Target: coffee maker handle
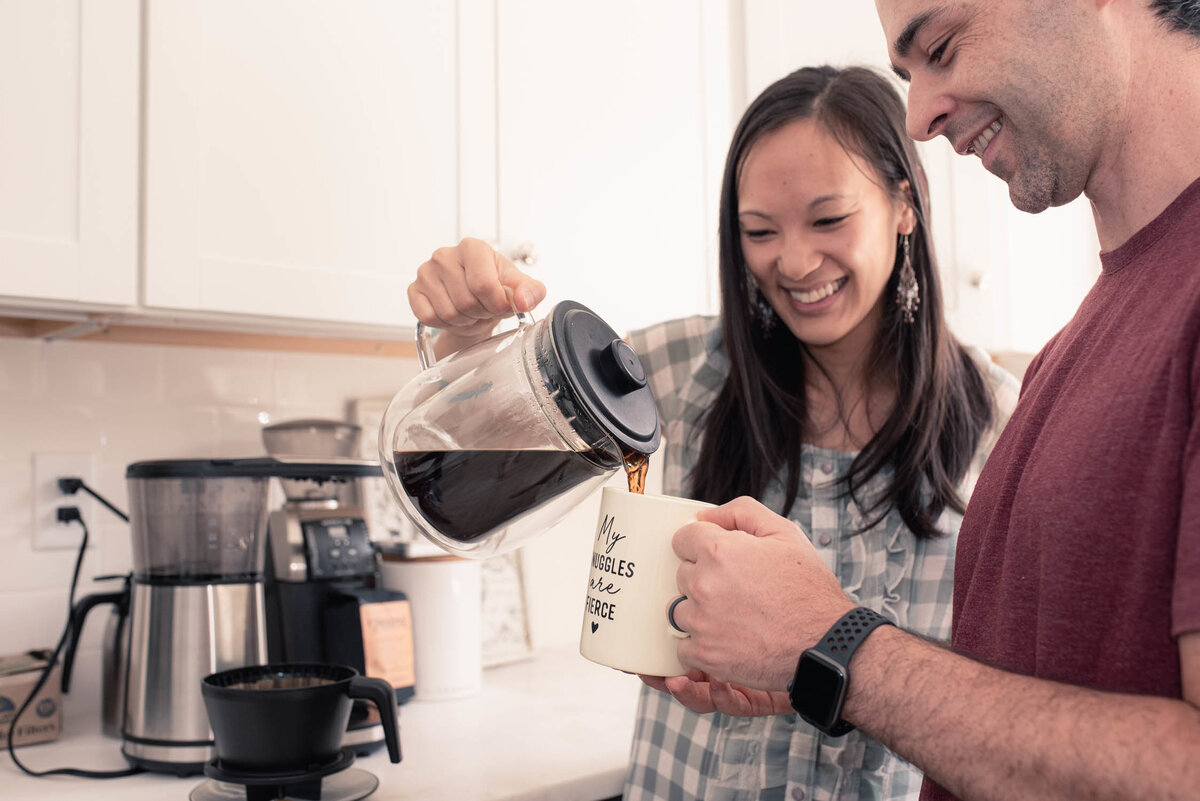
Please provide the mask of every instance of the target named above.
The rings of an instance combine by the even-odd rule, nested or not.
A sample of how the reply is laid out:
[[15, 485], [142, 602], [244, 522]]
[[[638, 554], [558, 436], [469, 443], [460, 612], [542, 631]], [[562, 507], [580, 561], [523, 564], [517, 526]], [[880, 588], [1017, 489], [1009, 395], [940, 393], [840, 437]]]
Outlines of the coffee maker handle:
[[395, 764], [401, 762], [401, 756], [396, 708], [396, 696], [393, 687], [385, 680], [371, 677], [355, 676], [350, 679], [349, 697], [368, 701], [377, 707], [383, 724], [390, 761]]
[[[418, 321], [415, 330], [415, 339], [420, 369], [423, 371], [437, 362], [433, 347], [433, 331], [437, 331]], [[517, 311], [514, 307], [514, 313], [519, 327], [531, 325], [535, 321], [531, 313]]]
[[61, 692], [68, 693], [77, 648], [81, 637], [84, 620], [92, 608], [104, 604], [113, 604], [122, 616], [127, 614], [129, 599], [128, 585], [125, 590], [118, 592], [88, 595], [79, 600], [71, 610], [70, 621], [70, 630], [67, 647], [64, 654], [61, 681]]

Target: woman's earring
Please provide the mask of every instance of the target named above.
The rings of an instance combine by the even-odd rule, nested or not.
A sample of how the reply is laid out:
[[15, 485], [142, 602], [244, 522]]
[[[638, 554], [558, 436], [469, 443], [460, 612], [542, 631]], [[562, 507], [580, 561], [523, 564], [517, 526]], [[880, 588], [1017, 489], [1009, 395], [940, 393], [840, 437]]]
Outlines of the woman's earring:
[[909, 234], [904, 234], [901, 238], [903, 253], [903, 262], [897, 287], [896, 302], [903, 312], [903, 322], [908, 323], [914, 322], [914, 314], [920, 304], [919, 287], [911, 261]]
[[747, 294], [750, 299], [750, 318], [757, 319], [763, 334], [769, 334], [775, 326], [775, 315], [774, 310], [765, 298], [758, 286], [757, 282], [752, 273], [747, 270], [746, 275]]

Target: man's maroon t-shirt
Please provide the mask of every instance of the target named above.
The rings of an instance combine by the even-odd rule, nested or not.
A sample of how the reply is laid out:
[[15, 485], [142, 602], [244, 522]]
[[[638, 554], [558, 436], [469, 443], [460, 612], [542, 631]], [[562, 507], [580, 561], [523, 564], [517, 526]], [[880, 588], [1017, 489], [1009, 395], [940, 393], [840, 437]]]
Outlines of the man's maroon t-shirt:
[[[952, 646], [957, 651], [1014, 672], [1110, 691], [1180, 698], [1181, 684], [1176, 635], [1200, 629], [1200, 343], [1200, 184], [1197, 180], [1154, 220], [1119, 248], [1101, 255], [1103, 272], [1069, 324], [1042, 350], [1026, 375], [1019, 404], [983, 470], [962, 523], [956, 557]], [[922, 801], [945, 801], [953, 796], [926, 780]]]

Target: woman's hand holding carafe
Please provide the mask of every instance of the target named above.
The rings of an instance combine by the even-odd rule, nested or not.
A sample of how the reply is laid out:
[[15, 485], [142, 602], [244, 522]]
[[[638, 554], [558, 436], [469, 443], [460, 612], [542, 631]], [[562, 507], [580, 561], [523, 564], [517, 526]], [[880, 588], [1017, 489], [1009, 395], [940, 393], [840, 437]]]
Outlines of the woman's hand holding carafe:
[[418, 269], [416, 280], [407, 288], [410, 307], [421, 324], [442, 330], [434, 344], [435, 355], [440, 359], [490, 336], [499, 320], [519, 312], [531, 312], [546, 295], [545, 285], [517, 269], [512, 262], [482, 240], [465, 237], [457, 246], [440, 248]]

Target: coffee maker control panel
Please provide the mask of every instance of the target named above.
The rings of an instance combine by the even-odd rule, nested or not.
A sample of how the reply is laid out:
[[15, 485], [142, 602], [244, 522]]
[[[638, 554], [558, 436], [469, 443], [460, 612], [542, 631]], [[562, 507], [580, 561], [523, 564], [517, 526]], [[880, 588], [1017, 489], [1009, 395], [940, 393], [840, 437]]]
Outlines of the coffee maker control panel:
[[301, 521], [310, 579], [337, 579], [373, 575], [375, 571], [375, 555], [364, 520], [356, 517], [338, 518], [333, 517]]

